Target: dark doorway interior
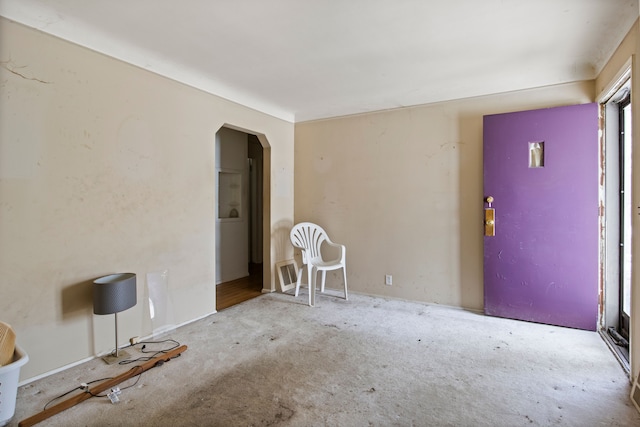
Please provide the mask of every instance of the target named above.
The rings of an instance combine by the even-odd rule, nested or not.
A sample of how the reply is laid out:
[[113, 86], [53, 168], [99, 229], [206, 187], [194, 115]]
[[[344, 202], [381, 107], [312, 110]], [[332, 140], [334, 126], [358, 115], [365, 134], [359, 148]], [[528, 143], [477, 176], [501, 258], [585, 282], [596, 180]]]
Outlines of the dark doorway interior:
[[[240, 152], [246, 153], [246, 168], [242, 171], [241, 198], [240, 209], [238, 209], [238, 218], [230, 218], [218, 219], [218, 222], [229, 221], [226, 225], [241, 224], [242, 232], [231, 231], [218, 227], [217, 232], [226, 233], [227, 239], [220, 239], [220, 244], [217, 248], [218, 256], [230, 251], [232, 257], [220, 258], [216, 264], [222, 269], [227, 269], [227, 264], [224, 260], [231, 261], [236, 265], [242, 258], [247, 262], [242, 269], [249, 274], [224, 278], [216, 285], [216, 310], [224, 309], [262, 294], [263, 284], [263, 206], [264, 200], [263, 193], [264, 151], [259, 138], [255, 135], [239, 131], [233, 131], [238, 137], [233, 140], [233, 146], [247, 145], [240, 150], [219, 149], [219, 165], [228, 164], [224, 157]], [[237, 253], [237, 247], [245, 247], [245, 253]], [[246, 245], [238, 245], [238, 241], [246, 239]], [[219, 194], [217, 204], [223, 203]], [[223, 167], [220, 171], [228, 171]]]
[[219, 311], [261, 295], [263, 286], [262, 279], [263, 275], [262, 264], [251, 263], [249, 267], [250, 275], [239, 279], [220, 284], [216, 288], [216, 310]]

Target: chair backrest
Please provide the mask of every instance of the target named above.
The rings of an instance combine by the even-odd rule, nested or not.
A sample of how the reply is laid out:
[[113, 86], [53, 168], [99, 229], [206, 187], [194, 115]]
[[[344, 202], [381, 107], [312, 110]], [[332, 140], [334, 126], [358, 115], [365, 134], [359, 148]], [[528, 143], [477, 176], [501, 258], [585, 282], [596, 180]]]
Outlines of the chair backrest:
[[302, 250], [303, 262], [305, 263], [310, 259], [321, 257], [321, 247], [323, 242], [328, 239], [327, 235], [323, 228], [316, 224], [308, 222], [303, 222], [295, 225], [291, 230], [290, 237], [293, 246]]

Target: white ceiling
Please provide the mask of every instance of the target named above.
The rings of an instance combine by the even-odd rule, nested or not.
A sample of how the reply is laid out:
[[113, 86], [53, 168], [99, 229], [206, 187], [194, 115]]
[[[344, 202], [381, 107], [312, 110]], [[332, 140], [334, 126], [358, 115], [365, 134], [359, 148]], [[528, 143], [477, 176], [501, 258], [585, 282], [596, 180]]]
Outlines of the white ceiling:
[[505, 92], [595, 78], [638, 16], [639, 0], [266, 0], [0, 0], [0, 15], [283, 119], [294, 122]]

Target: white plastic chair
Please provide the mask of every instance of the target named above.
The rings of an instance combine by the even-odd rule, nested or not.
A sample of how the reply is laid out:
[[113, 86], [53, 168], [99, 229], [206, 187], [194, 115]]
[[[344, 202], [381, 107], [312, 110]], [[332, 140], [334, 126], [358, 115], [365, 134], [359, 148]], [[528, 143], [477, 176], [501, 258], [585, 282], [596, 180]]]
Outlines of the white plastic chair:
[[[329, 238], [327, 234], [322, 227], [310, 222], [304, 222], [296, 225], [291, 229], [290, 238], [294, 247], [301, 249], [303, 265], [298, 276], [296, 285], [295, 296], [298, 296], [302, 275], [302, 269], [307, 268], [307, 282], [309, 286], [309, 305], [314, 307], [315, 301], [316, 282], [317, 272], [322, 271], [321, 288], [322, 293], [325, 289], [326, 270], [336, 270], [342, 268], [343, 272], [344, 288], [345, 299], [348, 299], [346, 269], [346, 249], [344, 245], [333, 243]], [[339, 252], [337, 259], [326, 260], [322, 258], [321, 247], [325, 243], [329, 246], [337, 249]]]

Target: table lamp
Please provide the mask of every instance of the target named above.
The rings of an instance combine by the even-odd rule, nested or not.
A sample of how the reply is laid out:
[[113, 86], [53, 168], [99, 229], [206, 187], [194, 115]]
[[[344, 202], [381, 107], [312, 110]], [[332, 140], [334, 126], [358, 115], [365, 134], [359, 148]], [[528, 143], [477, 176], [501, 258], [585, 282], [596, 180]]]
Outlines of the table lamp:
[[110, 354], [103, 357], [104, 361], [109, 364], [114, 364], [130, 356], [126, 351], [118, 349], [118, 313], [128, 309], [136, 305], [137, 301], [136, 282], [136, 275], [133, 273], [119, 273], [101, 277], [93, 281], [93, 300], [94, 314], [100, 315], [115, 314], [115, 350]]

